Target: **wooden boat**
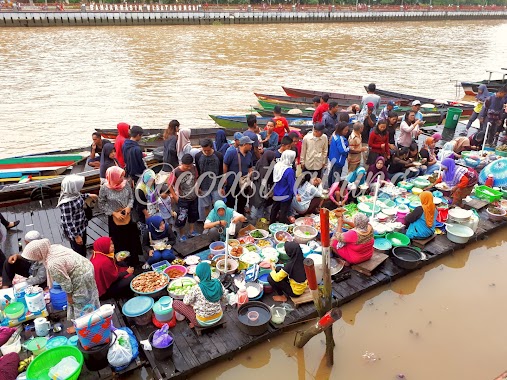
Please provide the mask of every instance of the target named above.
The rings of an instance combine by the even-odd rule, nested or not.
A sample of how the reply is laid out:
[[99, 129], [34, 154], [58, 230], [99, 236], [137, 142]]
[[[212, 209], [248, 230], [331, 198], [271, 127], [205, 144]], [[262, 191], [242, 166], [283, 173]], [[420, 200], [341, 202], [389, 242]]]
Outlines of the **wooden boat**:
[[[76, 174], [85, 177], [85, 182], [83, 190], [88, 192], [98, 190], [100, 183], [99, 169], [94, 169], [87, 165], [87, 155], [81, 153], [81, 160], [68, 167], [58, 175], [42, 176], [33, 176], [31, 181], [24, 183], [11, 183], [18, 179], [14, 177], [0, 179], [0, 207], [37, 200], [45, 199], [59, 195], [61, 183], [64, 177], [69, 174]], [[84, 148], [72, 149], [65, 151], [59, 151], [60, 155], [67, 153], [68, 154], [79, 155], [75, 152], [81, 152], [86, 151], [90, 148], [86, 147]], [[149, 153], [145, 160], [149, 166], [159, 162], [153, 159], [153, 154]], [[46, 154], [38, 154], [33, 157], [46, 156], [53, 156], [56, 152], [49, 152]]]
[[[247, 125], [246, 116], [231, 116], [209, 115], [217, 124], [223, 127], [228, 128], [240, 128], [243, 132], [248, 128]], [[311, 130], [313, 126], [312, 120], [308, 118], [302, 118], [298, 117], [296, 118], [287, 118], [288, 123], [291, 128], [300, 129], [302, 133]], [[263, 127], [273, 118], [267, 117], [257, 117], [257, 124], [259, 127]]]
[[460, 82], [466, 95], [475, 96], [478, 92], [478, 88], [481, 84], [485, 84], [488, 88], [491, 93], [497, 92], [503, 86], [507, 85], [507, 78], [506, 80], [502, 80], [490, 81], [486, 80], [478, 82]]
[[411, 101], [418, 100], [422, 103], [434, 104], [439, 111], [446, 111], [446, 109], [451, 107], [455, 108], [459, 108], [463, 110], [462, 117], [469, 116], [472, 114], [475, 103], [471, 102], [461, 101], [452, 101], [442, 100], [431, 98], [406, 94], [383, 90], [377, 89], [376, 92], [378, 95], [390, 97], [396, 97], [405, 99]]
[[[214, 137], [219, 129], [223, 129], [226, 133], [227, 136], [233, 136], [234, 132], [242, 131], [232, 129], [218, 128], [191, 128], [191, 138], [199, 138]], [[100, 133], [103, 138], [114, 139], [117, 137], [118, 133], [117, 129], [104, 129], [96, 128], [95, 130]], [[163, 135], [165, 129], [146, 129], [145, 132], [146, 138], [149, 138], [149, 136], [159, 135]]]
[[[288, 118], [300, 117], [303, 118], [312, 118], [313, 116], [314, 110], [302, 110], [296, 109], [297, 110], [301, 111], [301, 113], [289, 113], [290, 110], [285, 110], [287, 109], [282, 108], [282, 111], [281, 116]], [[258, 107], [253, 107], [253, 110], [263, 117], [273, 118], [273, 111], [271, 110]], [[291, 109], [293, 112], [295, 109]]]
[[[341, 100], [346, 101], [351, 101], [350, 105], [355, 103], [360, 104], [362, 100], [362, 95], [358, 95], [338, 93], [321, 91], [311, 90], [298, 89], [282, 86], [282, 87], [285, 92], [289, 97], [298, 98], [312, 98], [315, 96], [322, 96], [325, 94], [329, 94], [330, 100], [337, 101], [339, 105]], [[405, 105], [409, 102], [405, 100], [397, 98], [393, 98], [391, 99], [381, 99], [382, 104], [385, 104], [389, 101], [394, 101], [396, 104]]]
[[[314, 109], [313, 105], [304, 104], [290, 103], [276, 102], [272, 102], [269, 100], [258, 99], [258, 103], [263, 109], [268, 110], [272, 112], [275, 106], [280, 106], [282, 110], [282, 112], [287, 112], [293, 109], [299, 109], [303, 111], [312, 111], [313, 113]], [[342, 108], [346, 108], [348, 107], [344, 107]]]
[[30, 173], [47, 171], [49, 172], [58, 170], [62, 168], [64, 169], [83, 159], [85, 157], [81, 154], [53, 154], [49, 155], [32, 155], [17, 157], [0, 159], [0, 173], [11, 172], [25, 172]]

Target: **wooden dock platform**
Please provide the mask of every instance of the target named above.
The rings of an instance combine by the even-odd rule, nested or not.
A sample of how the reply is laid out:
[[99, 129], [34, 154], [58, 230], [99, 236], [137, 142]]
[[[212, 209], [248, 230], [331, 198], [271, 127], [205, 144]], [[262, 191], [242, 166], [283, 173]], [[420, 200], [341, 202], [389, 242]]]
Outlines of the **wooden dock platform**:
[[[229, 306], [224, 311], [225, 326], [199, 335], [184, 322], [180, 322], [171, 330], [175, 337], [173, 360], [164, 363], [156, 362], [151, 352], [141, 350], [143, 358], [146, 358], [157, 379], [183, 379], [212, 365], [218, 361], [228, 359], [240, 352], [267, 340], [317, 316], [313, 303], [301, 304], [287, 315], [284, 325], [270, 325], [268, 331], [260, 336], [249, 336], [240, 331], [237, 325], [236, 309]], [[37, 229], [53, 242], [69, 246], [60, 229], [59, 209], [55, 209], [56, 199], [51, 199], [43, 202], [32, 202], [27, 204], [14, 206], [0, 210], [8, 220], [21, 220], [19, 229], [8, 233], [4, 246], [4, 253], [9, 254], [18, 251], [18, 239], [22, 239], [26, 230]], [[343, 272], [349, 271], [351, 276], [339, 282], [333, 282], [333, 295], [336, 306], [342, 305], [377, 287], [388, 284], [412, 271], [398, 268], [389, 257], [370, 276], [366, 276], [350, 268], [345, 268]], [[428, 260], [420, 263], [420, 268], [460, 249], [463, 245], [452, 243], [443, 235], [439, 235], [423, 248]], [[480, 212], [479, 226], [472, 240], [484, 239], [489, 234], [505, 226], [507, 222], [491, 222], [487, 217], [485, 209]], [[92, 244], [96, 238], [107, 235], [107, 222], [104, 215], [99, 215], [91, 220], [88, 229], [88, 244]], [[130, 326], [139, 340], [144, 340], [156, 328], [151, 325], [144, 327]], [[273, 304], [270, 295], [266, 295], [262, 301], [269, 305]]]

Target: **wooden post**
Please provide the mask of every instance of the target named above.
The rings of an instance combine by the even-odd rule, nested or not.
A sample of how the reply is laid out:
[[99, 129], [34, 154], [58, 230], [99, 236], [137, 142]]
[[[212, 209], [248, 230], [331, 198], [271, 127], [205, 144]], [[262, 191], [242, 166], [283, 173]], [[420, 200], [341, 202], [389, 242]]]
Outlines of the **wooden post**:
[[[332, 291], [330, 267], [330, 256], [331, 252], [330, 245], [330, 236], [329, 213], [329, 209], [321, 209], [320, 212], [321, 238], [323, 266], [323, 301], [320, 316], [331, 310], [332, 306]], [[334, 364], [333, 353], [335, 344], [332, 331], [332, 325], [324, 331], [326, 338], [326, 360], [329, 367]]]
[[308, 286], [312, 295], [314, 301], [315, 307], [321, 317], [322, 305], [317, 282], [313, 259], [307, 258], [304, 261], [304, 267], [308, 283]]
[[303, 333], [297, 336], [295, 344], [297, 348], [301, 348], [313, 337], [323, 331], [327, 331], [331, 326], [335, 322], [341, 318], [342, 314], [338, 308], [334, 308], [328, 312], [315, 324], [309, 328]]

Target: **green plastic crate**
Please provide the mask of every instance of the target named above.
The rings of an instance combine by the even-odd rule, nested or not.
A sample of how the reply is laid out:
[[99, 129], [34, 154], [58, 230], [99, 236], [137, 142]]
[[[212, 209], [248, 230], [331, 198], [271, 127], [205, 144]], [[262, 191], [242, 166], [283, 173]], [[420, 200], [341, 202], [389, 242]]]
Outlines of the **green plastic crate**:
[[499, 191], [493, 189], [487, 186], [483, 185], [479, 186], [475, 189], [475, 196], [479, 198], [487, 201], [491, 203], [500, 200], [502, 197], [503, 193]]

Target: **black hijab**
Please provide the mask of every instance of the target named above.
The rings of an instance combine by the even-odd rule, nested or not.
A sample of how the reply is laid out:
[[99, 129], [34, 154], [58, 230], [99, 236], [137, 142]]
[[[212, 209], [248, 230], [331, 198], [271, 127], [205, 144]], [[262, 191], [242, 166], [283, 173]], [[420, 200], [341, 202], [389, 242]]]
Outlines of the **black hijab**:
[[109, 156], [111, 153], [115, 148], [114, 144], [110, 143], [106, 143], [103, 147], [100, 158], [100, 178], [106, 178], [106, 172], [109, 167], [118, 165], [118, 163], [115, 159], [111, 159]]
[[[265, 175], [266, 175], [272, 162], [274, 161], [276, 156], [274, 151], [270, 150], [265, 150], [261, 157], [257, 162], [255, 168], [259, 173], [259, 179], [264, 179]], [[272, 183], [272, 175], [273, 171], [272, 170], [270, 178], [268, 179], [268, 183]]]
[[295, 242], [285, 242], [285, 253], [289, 256], [289, 260], [284, 266], [284, 271], [288, 273], [288, 277], [298, 283], [302, 283], [306, 281], [306, 274], [304, 268], [304, 258], [303, 253], [299, 244]]

